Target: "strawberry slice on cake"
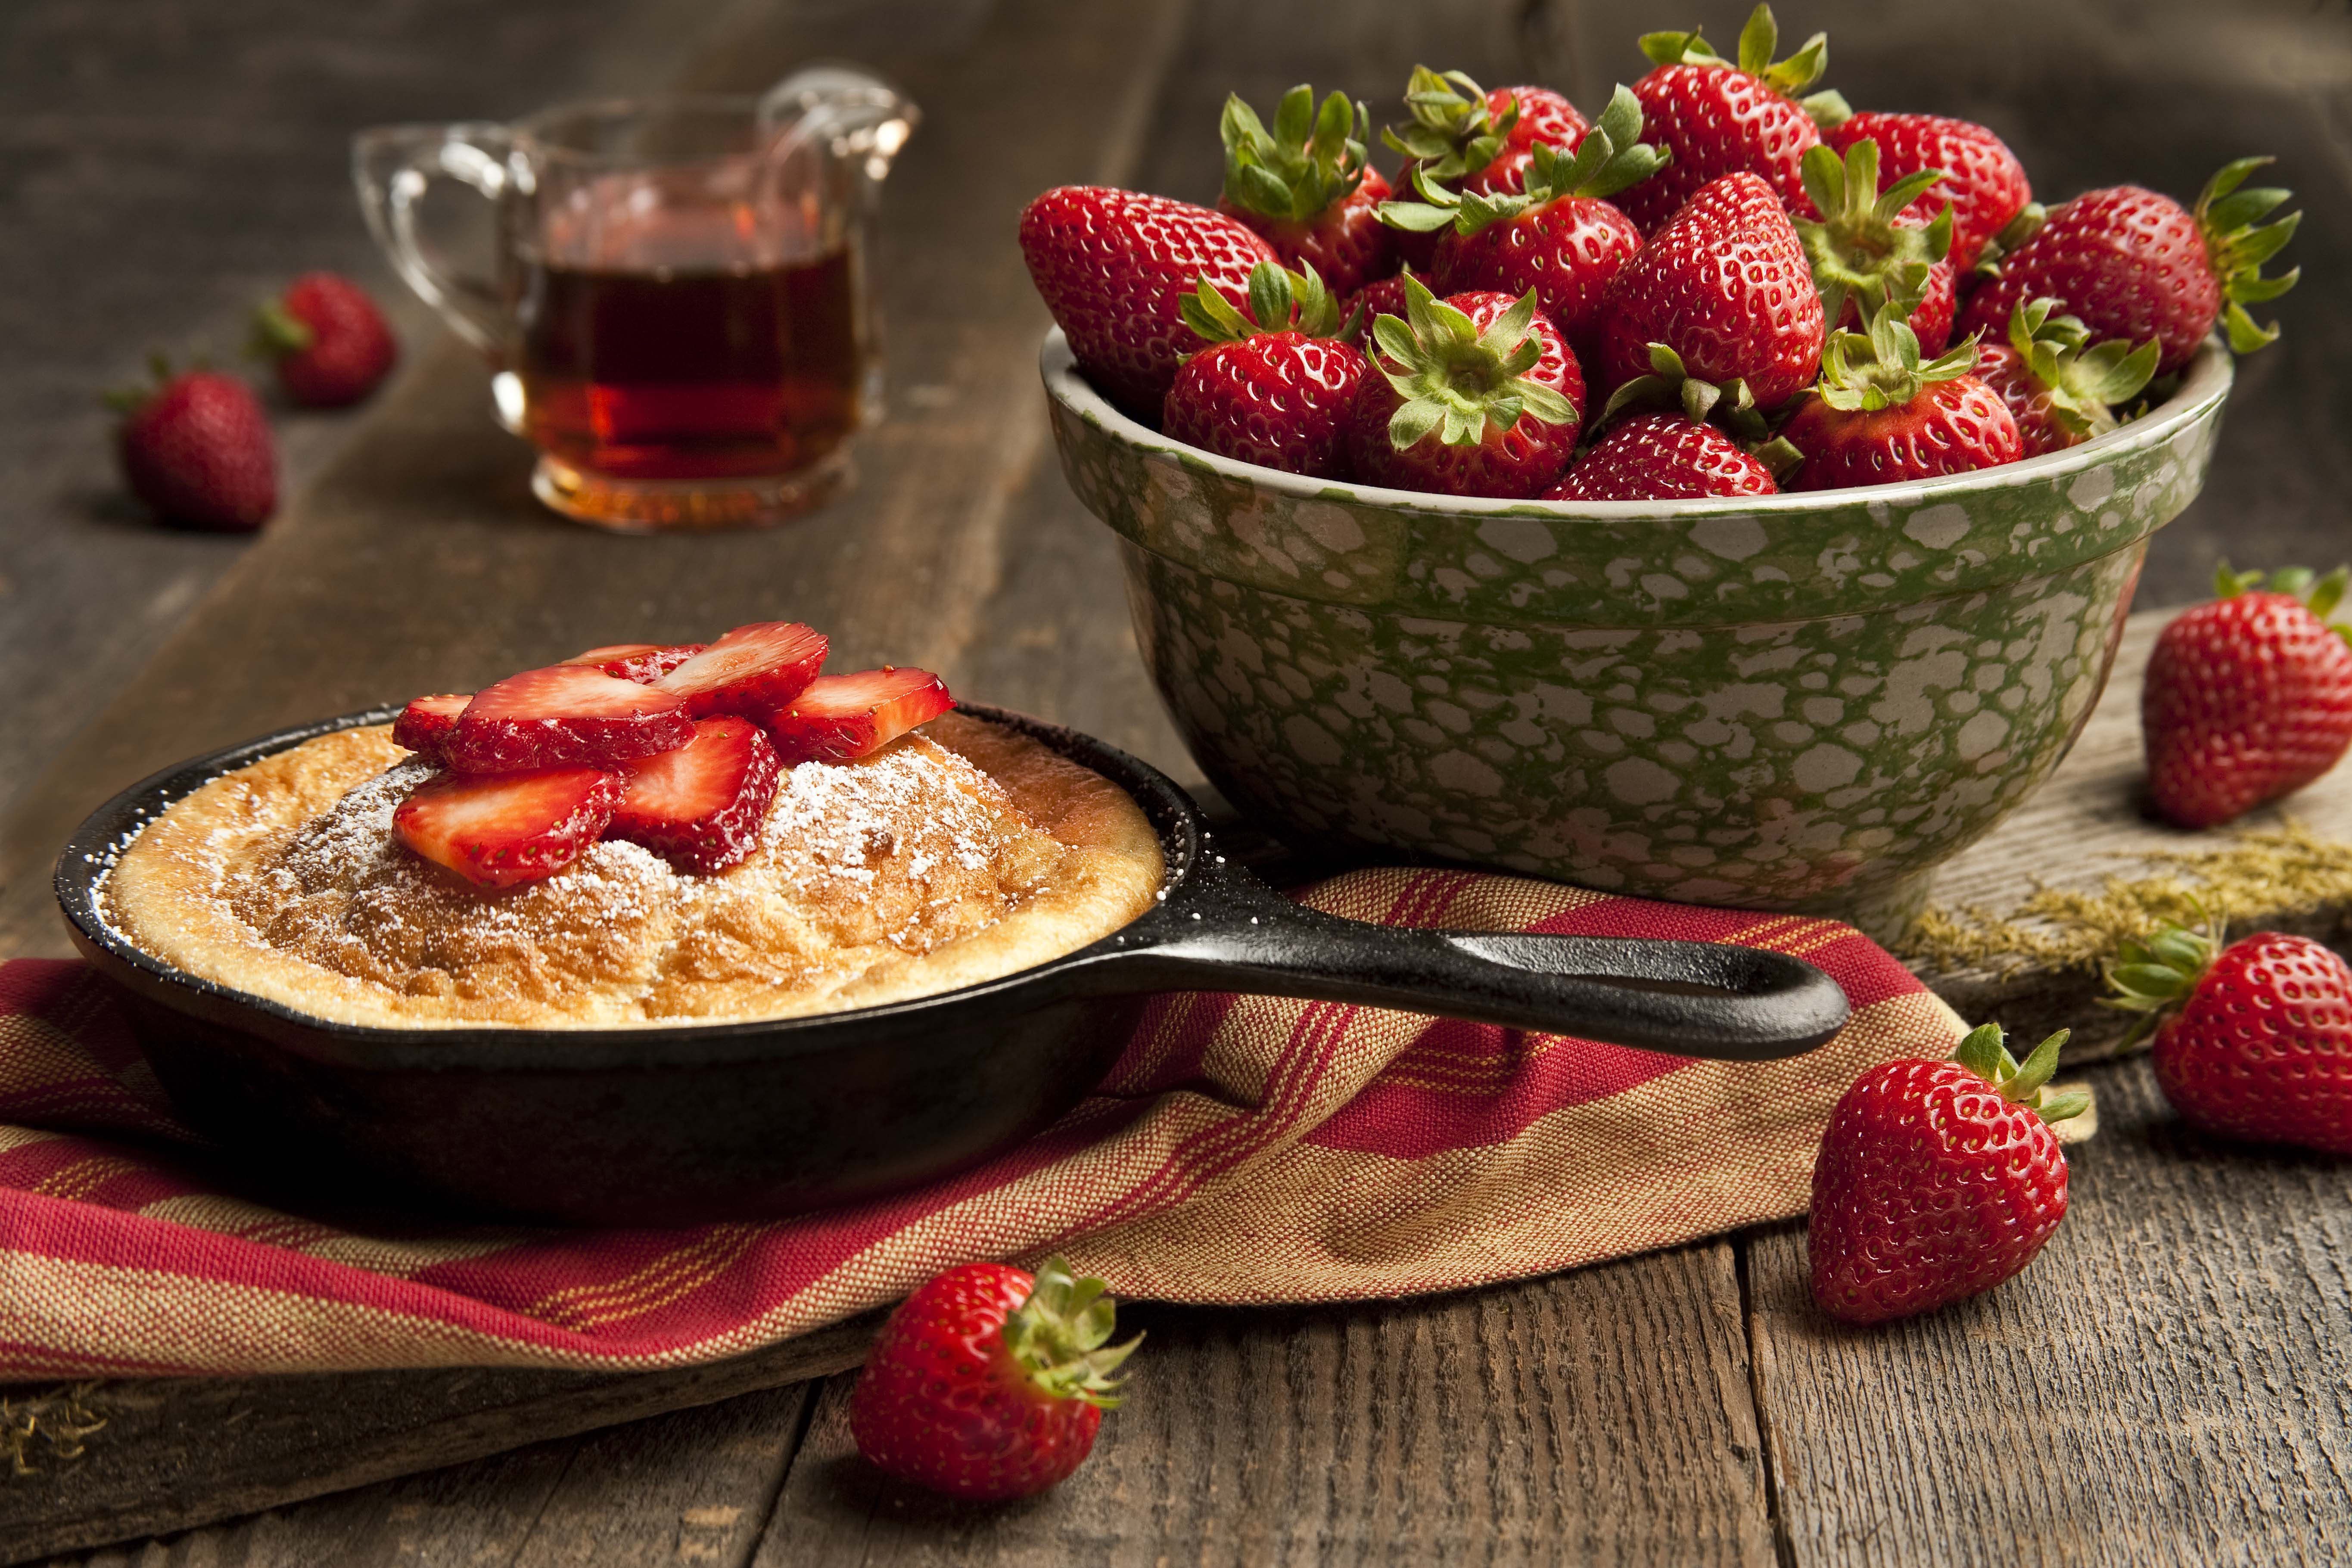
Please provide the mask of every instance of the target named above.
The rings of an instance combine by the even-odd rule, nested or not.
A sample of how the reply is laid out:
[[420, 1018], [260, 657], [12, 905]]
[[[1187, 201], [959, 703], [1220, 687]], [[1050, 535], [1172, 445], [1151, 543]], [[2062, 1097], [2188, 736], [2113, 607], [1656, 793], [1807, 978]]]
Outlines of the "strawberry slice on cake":
[[903, 666], [816, 678], [790, 702], [767, 712], [761, 720], [782, 760], [788, 765], [814, 761], [845, 762], [868, 754], [913, 728], [948, 711], [955, 703], [940, 679], [929, 672]]
[[694, 738], [680, 749], [625, 764], [625, 792], [606, 831], [609, 837], [630, 840], [667, 858], [683, 869], [712, 874], [743, 860], [756, 847], [782, 771], [774, 749], [759, 727], [740, 717], [720, 716], [696, 721]]
[[447, 763], [462, 773], [510, 773], [580, 764], [605, 767], [680, 747], [693, 736], [692, 723], [678, 696], [583, 666], [556, 666], [511, 676], [485, 689], [466, 707], [444, 743]]
[[800, 623], [769, 622], [737, 626], [658, 679], [655, 689], [677, 694], [685, 702], [688, 712], [696, 719], [722, 712], [752, 716], [790, 702], [814, 679], [825, 657], [829, 642], [824, 635]]
[[690, 658], [706, 650], [704, 644], [662, 645], [638, 643], [595, 647], [560, 662], [564, 666], [590, 666], [612, 677], [647, 685], [654, 684]]
[[411, 850], [481, 887], [501, 888], [550, 876], [568, 866], [603, 836], [624, 793], [621, 775], [597, 768], [581, 767], [478, 775], [444, 775], [418, 786], [394, 812], [394, 835]]
[[432, 694], [413, 699], [394, 721], [392, 737], [394, 742], [418, 753], [425, 761], [446, 762], [446, 743], [458, 719], [474, 697], [468, 694]]

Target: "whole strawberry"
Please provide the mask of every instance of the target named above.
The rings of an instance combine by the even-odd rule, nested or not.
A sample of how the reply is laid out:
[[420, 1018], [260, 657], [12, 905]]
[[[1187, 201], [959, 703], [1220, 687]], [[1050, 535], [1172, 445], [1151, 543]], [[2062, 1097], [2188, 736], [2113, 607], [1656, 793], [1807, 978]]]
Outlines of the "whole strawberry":
[[2023, 450], [2014, 420], [2000, 397], [1969, 374], [1976, 354], [1973, 340], [1927, 363], [1896, 303], [1889, 303], [1874, 318], [1870, 333], [1834, 332], [1824, 353], [1821, 385], [1781, 426], [1780, 436], [1804, 456], [1788, 489], [1804, 491], [1900, 483], [2018, 461]]
[[[1548, 145], [1557, 152], [1573, 153], [1589, 127], [1583, 116], [1565, 98], [1547, 88], [1522, 86], [1486, 90], [1465, 74], [1414, 68], [1405, 95], [1408, 120], [1383, 129], [1383, 142], [1406, 158], [1396, 181], [1398, 191], [1428, 198], [1438, 187], [1463, 194], [1507, 195], [1520, 193], [1535, 145]], [[1427, 231], [1406, 229], [1397, 234], [1397, 252], [1410, 265], [1426, 271], [1433, 260], [1435, 242]]]
[[2130, 185], [2087, 192], [2051, 210], [2039, 228], [1997, 260], [1998, 274], [1976, 289], [1962, 314], [1959, 329], [1998, 337], [2018, 304], [2046, 296], [2084, 322], [2092, 342], [2158, 340], [2158, 376], [2185, 367], [2218, 319], [2223, 321], [2234, 353], [2252, 353], [2277, 337], [2277, 328], [2258, 325], [2244, 307], [2282, 296], [2299, 279], [2299, 268], [2271, 279], [2260, 270], [2294, 236], [2300, 212], [2266, 224], [2258, 222], [2292, 195], [2282, 188], [2240, 188], [2248, 175], [2271, 159], [2248, 157], [2228, 164], [2210, 181], [2192, 213], [2158, 193]]
[[1087, 375], [1106, 396], [1140, 420], [1156, 418], [1182, 357], [1202, 346], [1181, 317], [1181, 303], [1204, 279], [1238, 307], [1245, 301], [1251, 270], [1261, 262], [1279, 259], [1267, 243], [1234, 217], [1160, 196], [1104, 187], [1067, 186], [1051, 189], [1031, 202], [1020, 220], [1020, 242], [1034, 282]]
[[1654, 231], [1703, 188], [1730, 174], [1745, 172], [1760, 177], [1792, 213], [1811, 211], [1800, 174], [1802, 155], [1822, 139], [1812, 111], [1835, 112], [1844, 106], [1833, 92], [1800, 101], [1795, 96], [1820, 78], [1827, 65], [1827, 37], [1817, 33], [1788, 61], [1772, 63], [1779, 32], [1769, 5], [1758, 5], [1740, 35], [1736, 63], [1725, 60], [1705, 43], [1699, 32], [1647, 34], [1640, 45], [1656, 67], [1633, 89], [1642, 103], [1652, 141], [1670, 154], [1670, 162], [1657, 176], [1627, 194], [1622, 205], [1644, 231]]
[[275, 510], [277, 494], [276, 451], [268, 424], [257, 399], [243, 380], [203, 369], [173, 375], [159, 356], [152, 363], [155, 390], [111, 395], [107, 401], [126, 417], [118, 431], [118, 456], [126, 482], [135, 495], [166, 521], [219, 532], [258, 530]]
[[2105, 973], [2116, 994], [2106, 1005], [2144, 1015], [2142, 1028], [2157, 1026], [2151, 1055], [2159, 1087], [2182, 1119], [2207, 1131], [2254, 1142], [2293, 1144], [2338, 1154], [2352, 1154], [2352, 968], [2330, 948], [2308, 938], [2264, 931], [2223, 947], [2218, 927], [2201, 933], [2171, 925], [2145, 942], [2127, 941]]
[[1383, 316], [1372, 324], [1378, 352], [1350, 410], [1348, 449], [1356, 479], [1366, 483], [1454, 495], [1524, 499], [1539, 495], [1556, 481], [1574, 450], [1585, 389], [1577, 361], [1530, 291], [1516, 300], [1500, 293], [1467, 293], [1437, 301], [1418, 280], [1409, 280], [1406, 317]]
[[2317, 581], [2303, 569], [2274, 573], [2264, 593], [2262, 574], [2234, 574], [2224, 562], [2217, 573], [2218, 598], [2183, 613], [2160, 632], [2147, 669], [2141, 700], [2149, 803], [2158, 816], [2186, 828], [2211, 827], [2305, 786], [2332, 769], [2352, 744], [2352, 633], [2328, 620], [2344, 597], [2348, 574], [2342, 567]]
[[1849, 1088], [1832, 1110], [1814, 1169], [1808, 1247], [1812, 1294], [1824, 1313], [1847, 1323], [1870, 1324], [1929, 1311], [1988, 1290], [2023, 1270], [2063, 1219], [2067, 1202], [2067, 1161], [2049, 1124], [2079, 1113], [2089, 1102], [2082, 1093], [2042, 1099], [2066, 1032], [2045, 1038], [2021, 1067], [2006, 1050], [1999, 1025], [1971, 1030], [1951, 1060], [1900, 1059], [1872, 1068]]
[[2076, 318], [2051, 313], [2056, 302], [2045, 298], [2019, 305], [2011, 317], [2008, 342], [1980, 347], [1974, 374], [2004, 400], [2017, 424], [2024, 455], [2030, 457], [2066, 448], [2118, 426], [2111, 405], [2130, 402], [2151, 380], [2159, 350], [2153, 339], [2137, 347], [2116, 339], [2086, 349], [2087, 331]]
[[1318, 110], [1310, 87], [1301, 84], [1283, 95], [1271, 132], [1239, 95], [1229, 95], [1219, 127], [1225, 150], [1225, 179], [1219, 207], [1266, 239], [1286, 267], [1312, 268], [1336, 294], [1349, 295], [1395, 268], [1393, 237], [1378, 211], [1391, 191], [1386, 181], [1368, 164], [1360, 132], [1369, 125], [1368, 113], [1339, 92], [1329, 93]]
[[1642, 247], [1642, 235], [1609, 199], [1656, 171], [1664, 159], [1641, 141], [1641, 110], [1629, 89], [1620, 86], [1609, 107], [1570, 155], [1543, 144], [1534, 146], [1520, 194], [1452, 195], [1433, 184], [1427, 193], [1445, 202], [1388, 203], [1382, 216], [1401, 227], [1443, 232], [1433, 266], [1444, 292], [1496, 291], [1514, 296], [1533, 289], [1541, 307], [1580, 355], [1590, 352], [1597, 334], [1597, 312], [1604, 288]]
[[1940, 354], [1948, 344], [1956, 308], [1955, 272], [1948, 256], [1952, 218], [1946, 212], [1925, 223], [1907, 211], [1914, 201], [1942, 172], [1932, 169], [1906, 176], [1881, 194], [1878, 146], [1873, 140], [1855, 142], [1843, 157], [1824, 145], [1807, 150], [1801, 166], [1806, 190], [1821, 217], [1795, 219], [1830, 329], [1861, 331], [1891, 300], [1899, 302], [1925, 353]]
[[1066, 1479], [1089, 1454], [1104, 1410], [1118, 1405], [1116, 1371], [1140, 1340], [1109, 1346], [1116, 1309], [1100, 1279], [1074, 1279], [1067, 1264], [1056, 1257], [1033, 1276], [1010, 1265], [977, 1262], [949, 1269], [918, 1289], [894, 1311], [872, 1346], [852, 1398], [851, 1426], [857, 1447], [868, 1462], [895, 1476], [956, 1497], [993, 1502], [1032, 1495]]
[[2021, 163], [1996, 133], [1973, 122], [1932, 115], [1862, 111], [1827, 127], [1822, 132], [1823, 142], [1843, 155], [1865, 139], [1878, 143], [1881, 174], [1896, 182], [1929, 170], [1941, 176], [1909, 205], [1906, 213], [1923, 226], [1947, 209], [1952, 214], [1950, 259], [1960, 273], [1974, 268], [1987, 244], [2032, 204], [2031, 185]]
[[[1347, 478], [1346, 422], [1369, 363], [1360, 349], [1333, 336], [1341, 326], [1335, 303], [1311, 267], [1295, 275], [1271, 264], [1261, 264], [1251, 279], [1251, 315], [1246, 318], [1205, 284], [1183, 305], [1187, 322], [1209, 346], [1184, 362], [1165, 400], [1160, 428], [1169, 437], [1234, 459], [1305, 475], [1335, 479]], [[1260, 331], [1257, 322], [1287, 323], [1287, 330]]]
[[397, 344], [373, 300], [357, 283], [332, 272], [318, 271], [298, 277], [278, 300], [262, 305], [256, 313], [253, 348], [257, 355], [272, 361], [286, 395], [299, 405], [322, 407], [346, 405], [365, 397], [383, 381], [398, 357]]
[[1703, 189], [1614, 277], [1603, 299], [1594, 369], [1597, 382], [1612, 388], [1648, 373], [1652, 343], [1664, 343], [1682, 357], [1692, 375], [1714, 384], [1743, 380], [1759, 410], [1777, 410], [1812, 383], [1818, 374], [1824, 339], [1822, 309], [1800, 238], [1772, 190], [1754, 174], [1728, 174]]

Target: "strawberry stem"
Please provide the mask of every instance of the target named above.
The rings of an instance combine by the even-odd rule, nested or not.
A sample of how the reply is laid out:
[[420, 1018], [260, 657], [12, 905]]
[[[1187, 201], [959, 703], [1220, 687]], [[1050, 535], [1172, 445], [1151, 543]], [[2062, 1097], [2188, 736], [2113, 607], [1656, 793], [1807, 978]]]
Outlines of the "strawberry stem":
[[1030, 1298], [1008, 1318], [1002, 1331], [1008, 1351], [1039, 1388], [1054, 1397], [1076, 1398], [1108, 1410], [1119, 1405], [1122, 1380], [1111, 1376], [1142, 1342], [1141, 1333], [1116, 1347], [1108, 1343], [1115, 1326], [1116, 1304], [1107, 1293], [1107, 1281], [1096, 1277], [1076, 1277], [1067, 1261], [1056, 1255], [1037, 1268]]

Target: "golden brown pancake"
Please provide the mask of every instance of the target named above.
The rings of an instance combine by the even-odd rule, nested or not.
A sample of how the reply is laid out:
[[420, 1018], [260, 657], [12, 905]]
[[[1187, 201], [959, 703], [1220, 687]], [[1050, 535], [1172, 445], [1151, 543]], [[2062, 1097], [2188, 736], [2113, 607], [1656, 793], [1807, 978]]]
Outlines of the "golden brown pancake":
[[1003, 727], [950, 714], [852, 763], [804, 763], [785, 771], [756, 850], [717, 876], [682, 872], [637, 845], [607, 839], [549, 879], [499, 891], [481, 889], [411, 853], [391, 837], [393, 810], [433, 770], [391, 741], [387, 725], [331, 732], [220, 777], [169, 807], [121, 854], [102, 889], [109, 919], [131, 943], [176, 968], [326, 1020], [388, 1027], [606, 1027], [795, 1016], [926, 995], [1010, 974], [1072, 951], [1128, 923], [1152, 905], [1165, 873], [1157, 837], [1135, 801], [1112, 782]]

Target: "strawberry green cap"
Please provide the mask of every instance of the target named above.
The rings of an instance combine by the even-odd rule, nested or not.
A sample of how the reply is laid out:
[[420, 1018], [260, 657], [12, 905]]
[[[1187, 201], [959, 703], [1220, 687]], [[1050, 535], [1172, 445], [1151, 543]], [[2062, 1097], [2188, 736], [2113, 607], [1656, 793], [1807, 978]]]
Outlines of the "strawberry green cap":
[[2103, 962], [2101, 973], [2114, 994], [2099, 998], [2101, 1006], [2141, 1015], [2122, 1043], [2129, 1047], [2153, 1031], [2165, 1016], [2185, 1003], [2224, 944], [2222, 925], [2219, 918], [2206, 913], [2202, 931], [2168, 922], [2148, 938], [2124, 940], [2115, 958]]
[[1298, 272], [1291, 272], [1272, 262], [1259, 262], [1253, 269], [1249, 285], [1250, 312], [1245, 317], [1205, 278], [1197, 279], [1195, 293], [1180, 298], [1178, 310], [1188, 328], [1208, 343], [1239, 341], [1261, 333], [1296, 331], [1316, 338], [1354, 334], [1355, 321], [1351, 318], [1343, 335], [1337, 302], [1310, 264], [1303, 263]]
[[1067, 1262], [1056, 1255], [1038, 1268], [1030, 1298], [1007, 1319], [1001, 1332], [1009, 1352], [1040, 1390], [1055, 1397], [1079, 1399], [1107, 1410], [1118, 1405], [1121, 1380], [1111, 1376], [1142, 1342], [1140, 1334], [1115, 1347], [1107, 1343], [1115, 1328], [1116, 1306], [1102, 1278], [1077, 1278]]
[[[1737, 60], [1726, 60], [1704, 41], [1699, 29], [1643, 35], [1639, 45], [1654, 65], [1664, 66], [1677, 64], [1730, 66], [1759, 79], [1781, 96], [1795, 98], [1824, 74], [1829, 58], [1826, 33], [1816, 33], [1787, 61], [1773, 62], [1779, 43], [1778, 24], [1768, 4], [1759, 4], [1752, 12], [1739, 37]], [[1841, 94], [1829, 89], [1798, 100], [1820, 125], [1835, 124], [1852, 117], [1852, 110]]]
[[1485, 89], [1463, 71], [1439, 72], [1416, 65], [1411, 75], [1404, 99], [1409, 117], [1405, 122], [1383, 128], [1383, 143], [1413, 161], [1416, 187], [1423, 177], [1439, 184], [1450, 184], [1485, 169], [1500, 153], [1517, 121], [1520, 110], [1516, 98], [1498, 116], [1488, 106]]
[[1827, 321], [1839, 322], [1849, 298], [1857, 303], [1859, 319], [1870, 321], [1890, 300], [1902, 301], [1906, 317], [1924, 299], [1932, 268], [1949, 253], [1952, 216], [1948, 205], [1925, 227], [1900, 226], [1895, 221], [1915, 200], [1948, 175], [1941, 168], [1918, 171], [1879, 191], [1880, 152], [1875, 139], [1863, 139], [1848, 149], [1843, 160], [1826, 144], [1807, 149], [1800, 164], [1803, 186], [1822, 217], [1795, 219], [1794, 226], [1804, 247]]
[[1597, 122], [1586, 133], [1571, 156], [1540, 142], [1529, 148], [1531, 163], [1521, 194], [1465, 194], [1458, 196], [1416, 166], [1413, 184], [1423, 198], [1421, 202], [1396, 200], [1381, 203], [1379, 216], [1391, 226], [1425, 233], [1451, 225], [1465, 237], [1560, 197], [1607, 198], [1650, 176], [1668, 163], [1671, 153], [1641, 142], [1643, 117], [1640, 100], [1621, 83]]
[[2046, 1124], [2077, 1116], [2089, 1107], [2091, 1096], [2079, 1089], [2046, 1098], [2042, 1092], [2059, 1065], [2061, 1048], [2072, 1032], [2063, 1028], [2044, 1038], [2021, 1065], [2006, 1047], [2004, 1030], [1997, 1024], [1985, 1024], [1970, 1031], [1961, 1041], [1953, 1058], [1993, 1086], [2004, 1100], [2035, 1110]]
[[2077, 317], [2053, 313], [2059, 301], [2046, 297], [2017, 302], [2007, 331], [2011, 345], [2024, 361], [2030, 374], [2047, 391], [2052, 416], [2072, 434], [2085, 437], [2114, 429], [2118, 424], [2109, 405], [2126, 403], [2147, 385], [2158, 363], [2161, 345], [2154, 337], [2136, 348], [2125, 340], [2111, 340], [2087, 348], [2088, 330]]
[[1228, 95], [1219, 125], [1225, 153], [1224, 196], [1236, 206], [1275, 219], [1309, 219], [1345, 199], [1360, 186], [1367, 171], [1368, 110], [1334, 90], [1317, 107], [1311, 87], [1303, 83], [1289, 89], [1278, 102], [1271, 132], [1239, 95]]
[[2208, 183], [2194, 209], [2214, 276], [2221, 281], [2226, 303], [2223, 318], [2231, 351], [2249, 354], [2278, 338], [2277, 325], [2257, 324], [2244, 306], [2274, 300], [2293, 288], [2299, 279], [2299, 267], [2273, 279], [2263, 277], [2262, 268], [2294, 236], [2303, 214], [2296, 212], [2265, 225], [2258, 222], [2293, 195], [2289, 190], [2267, 187], [2240, 188], [2249, 174], [2274, 161], [2268, 157], [2246, 157], [2224, 165]]
[[1666, 343], [1654, 342], [1647, 346], [1651, 373], [1621, 384], [1610, 397], [1595, 427], [1596, 434], [1623, 413], [1638, 408], [1675, 409], [1695, 425], [1713, 420], [1738, 441], [1778, 479], [1802, 460], [1802, 453], [1785, 438], [1773, 437], [1744, 379], [1734, 377], [1717, 384], [1690, 375], [1681, 357]]
[[1524, 413], [1548, 424], [1567, 424], [1578, 418], [1577, 407], [1557, 389], [1526, 378], [1541, 356], [1541, 342], [1533, 326], [1537, 305], [1531, 289], [1481, 332], [1466, 312], [1438, 300], [1416, 279], [1407, 277], [1407, 317], [1380, 316], [1371, 329], [1381, 353], [1374, 363], [1403, 402], [1391, 416], [1388, 435], [1396, 450], [1406, 450], [1435, 431], [1446, 445], [1471, 446], [1483, 440], [1489, 421], [1507, 431]]
[[1935, 359], [1922, 362], [1920, 346], [1900, 300], [1890, 300], [1871, 318], [1867, 335], [1848, 331], [1832, 331], [1824, 346], [1817, 393], [1831, 407], [1846, 411], [1873, 411], [1906, 405], [1927, 384], [1957, 379], [1970, 373], [1977, 360], [1977, 339], [1972, 336]]

